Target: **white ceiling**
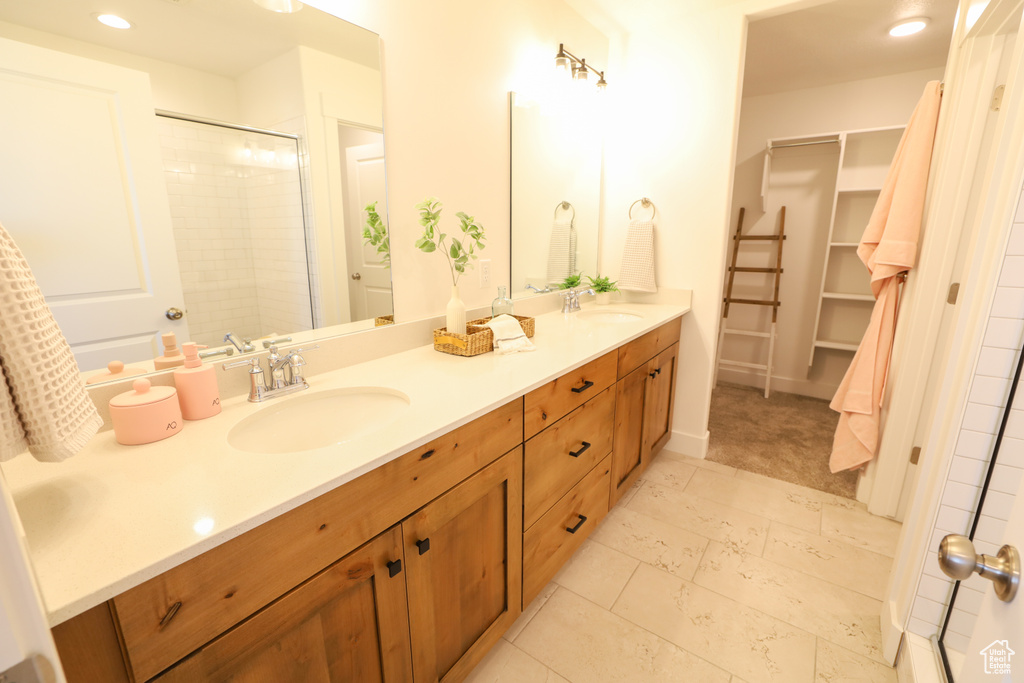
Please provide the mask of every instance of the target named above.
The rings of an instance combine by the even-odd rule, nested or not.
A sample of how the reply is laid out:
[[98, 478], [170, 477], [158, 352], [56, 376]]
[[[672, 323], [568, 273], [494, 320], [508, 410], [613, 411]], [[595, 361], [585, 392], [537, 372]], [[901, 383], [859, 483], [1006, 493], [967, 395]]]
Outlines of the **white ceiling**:
[[[249, 0], [61, 0], [0, 0], [0, 21], [202, 70], [232, 78], [287, 51], [300, 44], [374, 68], [379, 68], [378, 35], [308, 6], [293, 14], [279, 14], [262, 9]], [[126, 31], [106, 28], [92, 17], [99, 13], [115, 13], [131, 21], [135, 27]], [[6, 31], [0, 25], [0, 36]]]
[[[958, 0], [838, 0], [829, 3], [749, 23], [743, 95], [747, 96], [767, 94], [936, 67], [945, 65]], [[902, 20], [921, 16], [928, 17], [930, 22], [924, 31], [909, 37], [893, 38], [887, 34], [890, 27]]]

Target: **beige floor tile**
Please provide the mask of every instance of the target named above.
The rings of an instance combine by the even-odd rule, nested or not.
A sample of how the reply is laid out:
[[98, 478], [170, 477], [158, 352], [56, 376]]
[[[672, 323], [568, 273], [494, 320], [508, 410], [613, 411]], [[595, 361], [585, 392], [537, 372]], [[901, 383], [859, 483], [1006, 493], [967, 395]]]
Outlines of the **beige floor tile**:
[[466, 683], [569, 683], [566, 679], [557, 674], [504, 639], [500, 639], [498, 643], [472, 672], [466, 680]]
[[852, 509], [862, 505], [855, 500], [843, 497], [797, 484], [773, 478], [760, 474], [739, 469], [734, 476], [738, 479], [743, 480], [798, 494], [820, 502], [824, 504], [829, 504], [839, 507]]
[[627, 490], [616, 504], [619, 507], [625, 506], [629, 501], [643, 485], [643, 481], [638, 478], [631, 487]]
[[[813, 680], [815, 637], [771, 616], [689, 582], [641, 564], [613, 608], [613, 612], [702, 658], [752, 683], [778, 682], [783, 683], [806, 683]], [[701, 677], [693, 676], [679, 679], [701, 681]]]
[[706, 470], [700, 470], [690, 480], [686, 492], [781, 522], [791, 526], [817, 533], [820, 527], [822, 503], [800, 493], [767, 486]]
[[705, 538], [689, 531], [619, 505], [611, 511], [590, 538], [595, 541], [684, 579], [692, 579], [708, 542]]
[[727, 545], [733, 548], [759, 555], [763, 550], [770, 521], [766, 518], [672, 488], [646, 482], [630, 501], [627, 508]]
[[554, 582], [606, 609], [610, 609], [639, 563], [637, 559], [611, 548], [587, 539], [554, 578]]
[[733, 467], [701, 458], [695, 458], [666, 450], [664, 450], [659, 453], [654, 462], [657, 462], [659, 458], [671, 459], [686, 463], [698, 468], [705, 469], [729, 475], [736, 475], [737, 469]]
[[688, 463], [668, 458], [658, 458], [644, 471], [640, 478], [641, 480], [682, 490], [686, 488], [687, 484], [698, 468]]
[[831, 538], [893, 558], [901, 527], [899, 522], [870, 514], [863, 508], [849, 509], [825, 505], [822, 511], [822, 520], [821, 535]]
[[893, 559], [883, 555], [830, 538], [825, 537], [778, 523], [772, 523], [763, 557], [768, 560], [858, 592], [881, 601], [884, 596]]
[[787, 623], [878, 661], [882, 661], [879, 616], [881, 609], [880, 601], [753, 555], [738, 552], [714, 542], [709, 546], [694, 579], [695, 583], [752, 608], [770, 614]]
[[890, 666], [873, 661], [822, 639], [818, 639], [815, 683], [897, 683], [896, 671]]
[[696, 656], [567, 590], [558, 589], [517, 639], [516, 646], [543, 664], [575, 683], [677, 683], [681, 681], [699, 681], [703, 683], [729, 683], [729, 674]]
[[556, 590], [557, 586], [554, 582], [549, 582], [525, 609], [505, 634], [504, 638], [512, 642], [526, 626], [535, 616], [544, 604]]

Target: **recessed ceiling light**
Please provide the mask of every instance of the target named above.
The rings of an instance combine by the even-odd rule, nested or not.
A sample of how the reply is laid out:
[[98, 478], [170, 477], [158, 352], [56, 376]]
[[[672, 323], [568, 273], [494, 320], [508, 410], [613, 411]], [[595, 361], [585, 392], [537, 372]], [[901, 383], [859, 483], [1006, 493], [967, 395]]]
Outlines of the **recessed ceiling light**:
[[929, 20], [923, 17], [907, 20], [899, 23], [893, 26], [889, 31], [890, 35], [896, 37], [902, 37], [911, 35], [919, 32], [925, 28]]
[[279, 13], [292, 13], [297, 12], [302, 9], [303, 3], [298, 0], [254, 0], [255, 3], [261, 7]]
[[95, 16], [98, 21], [109, 27], [117, 29], [128, 29], [132, 27], [132, 24], [128, 21], [116, 15], [110, 14], [100, 14]]

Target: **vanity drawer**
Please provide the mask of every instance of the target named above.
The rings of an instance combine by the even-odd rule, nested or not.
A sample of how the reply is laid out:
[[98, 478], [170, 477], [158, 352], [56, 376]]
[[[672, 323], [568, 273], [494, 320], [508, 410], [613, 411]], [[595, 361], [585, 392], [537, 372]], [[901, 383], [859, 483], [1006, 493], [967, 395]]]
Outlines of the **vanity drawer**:
[[556, 379], [532, 391], [525, 396], [524, 417], [524, 436], [529, 439], [547, 426], [555, 422], [615, 382], [617, 358], [615, 350]]
[[610, 483], [610, 458], [606, 457], [564, 496], [523, 535], [523, 606], [528, 605], [554, 576], [608, 512], [608, 495]]
[[621, 379], [659, 353], [680, 340], [681, 319], [675, 319], [620, 347], [618, 351], [618, 370], [617, 379]]
[[135, 680], [147, 680], [447, 491], [522, 442], [522, 399], [515, 400], [264, 524], [113, 598], [126, 652]]
[[612, 446], [615, 409], [615, 390], [610, 387], [528, 441], [525, 446], [524, 467], [524, 528], [528, 529], [567, 491], [611, 451]]

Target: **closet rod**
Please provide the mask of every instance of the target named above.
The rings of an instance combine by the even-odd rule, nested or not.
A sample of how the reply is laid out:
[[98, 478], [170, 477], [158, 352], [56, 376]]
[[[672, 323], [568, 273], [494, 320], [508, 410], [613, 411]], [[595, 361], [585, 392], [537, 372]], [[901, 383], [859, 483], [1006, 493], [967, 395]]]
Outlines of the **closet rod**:
[[770, 144], [770, 149], [773, 149], [814, 145], [838, 143], [838, 138], [833, 140], [828, 140], [801, 142], [775, 145], [777, 144]]

